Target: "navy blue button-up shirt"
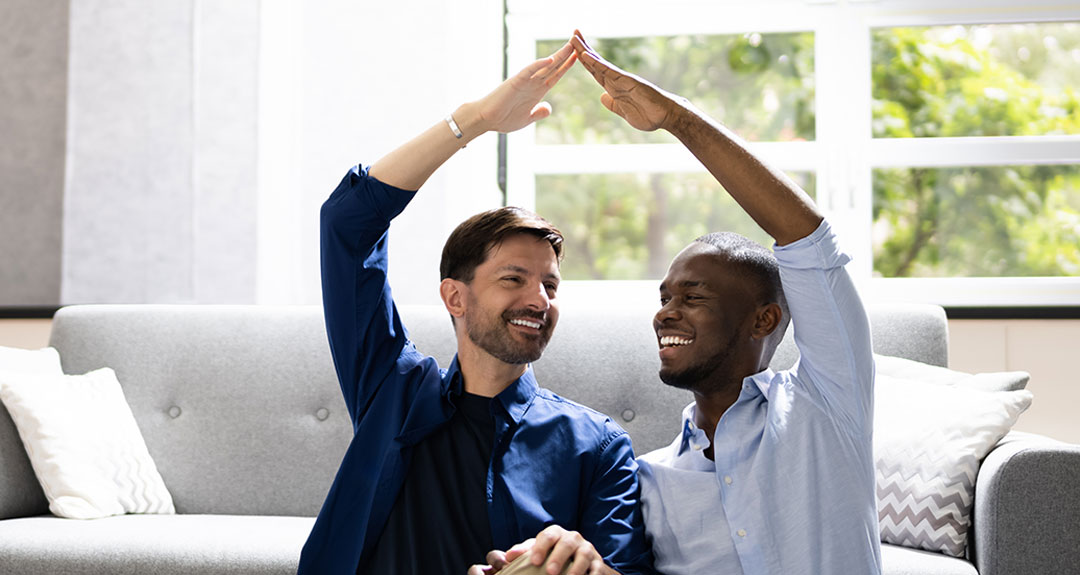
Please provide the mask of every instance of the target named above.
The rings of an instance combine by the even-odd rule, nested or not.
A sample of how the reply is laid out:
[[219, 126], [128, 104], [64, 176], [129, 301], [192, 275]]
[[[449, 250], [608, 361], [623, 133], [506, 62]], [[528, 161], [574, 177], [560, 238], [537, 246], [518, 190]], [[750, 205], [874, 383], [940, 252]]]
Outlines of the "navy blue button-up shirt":
[[[300, 558], [299, 573], [352, 573], [376, 544], [408, 472], [412, 447], [449, 421], [455, 410], [452, 399], [462, 388], [456, 357], [447, 369], [440, 369], [435, 360], [417, 351], [402, 324], [387, 281], [387, 232], [391, 220], [403, 210], [415, 194], [377, 181], [358, 166], [349, 172], [321, 209], [321, 256], [324, 311], [332, 355], [355, 434]], [[495, 446], [487, 475], [487, 504], [494, 546], [505, 549], [553, 524], [582, 532], [611, 566], [624, 574], [653, 573], [651, 552], [646, 542], [638, 501], [637, 469], [628, 435], [608, 417], [538, 387], [531, 368], [495, 398]]]

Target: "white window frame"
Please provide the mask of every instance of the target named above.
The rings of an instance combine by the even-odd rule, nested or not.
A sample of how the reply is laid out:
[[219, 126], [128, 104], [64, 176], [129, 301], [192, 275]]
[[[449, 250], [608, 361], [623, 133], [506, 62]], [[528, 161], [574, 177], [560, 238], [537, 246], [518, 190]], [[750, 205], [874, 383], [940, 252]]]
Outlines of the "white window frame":
[[[1033, 306], [1080, 306], [1080, 277], [1010, 278], [872, 278], [872, 172], [879, 167], [967, 167], [1036, 164], [1047, 165], [1080, 165], [1080, 136], [876, 139], [872, 137], [870, 40], [872, 28], [1025, 22], [1080, 21], [1080, 5], [1026, 6], [1003, 0], [752, 0], [604, 1], [585, 3], [556, 0], [542, 3], [510, 0], [507, 17], [509, 70], [514, 71], [534, 60], [536, 41], [566, 37], [577, 26], [590, 38], [716, 34], [807, 32], [815, 33], [816, 139], [811, 142], [768, 142], [751, 144], [751, 149], [781, 170], [816, 173], [816, 200], [855, 259], [849, 268], [867, 299], [878, 301], [924, 301], [951, 307]], [[649, 171], [703, 173], [702, 165], [679, 144], [599, 145], [536, 145], [534, 126], [508, 136], [507, 199], [511, 205], [535, 206], [535, 175], [633, 172], [649, 165]], [[655, 295], [656, 281], [601, 281], [563, 282], [586, 305], [620, 304]]]

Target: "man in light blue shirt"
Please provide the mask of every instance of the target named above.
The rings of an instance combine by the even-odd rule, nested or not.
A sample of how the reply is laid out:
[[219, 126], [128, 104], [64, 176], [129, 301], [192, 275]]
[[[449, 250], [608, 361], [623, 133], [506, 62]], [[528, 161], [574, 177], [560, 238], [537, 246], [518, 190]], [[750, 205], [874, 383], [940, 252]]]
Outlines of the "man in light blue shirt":
[[[671, 445], [639, 458], [644, 516], [658, 570], [669, 575], [680, 573], [862, 575], [881, 573], [872, 448], [873, 390], [874, 369], [868, 320], [830, 226], [807, 195], [785, 176], [754, 157], [735, 135], [684, 100], [606, 62], [576, 34], [573, 43], [579, 59], [604, 89], [601, 102], [636, 128], [647, 131], [666, 129], [685, 144], [754, 220], [776, 240], [775, 254], [737, 234], [711, 234], [698, 239], [676, 256], [660, 288], [662, 306], [654, 320], [661, 362], [660, 377], [666, 384], [692, 390], [696, 400], [683, 411], [682, 429]], [[801, 357], [792, 369], [776, 373], [767, 367], [790, 319]]]

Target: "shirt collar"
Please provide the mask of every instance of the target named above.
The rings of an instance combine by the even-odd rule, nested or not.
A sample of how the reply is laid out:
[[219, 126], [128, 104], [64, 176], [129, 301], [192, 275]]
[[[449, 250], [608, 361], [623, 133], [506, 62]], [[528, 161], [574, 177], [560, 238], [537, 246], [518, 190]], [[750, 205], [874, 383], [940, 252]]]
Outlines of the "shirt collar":
[[496, 397], [513, 421], [515, 425], [519, 423], [528, 409], [539, 390], [532, 368], [531, 364], [526, 367], [525, 373], [499, 394]]
[[[495, 397], [516, 426], [519, 423], [539, 391], [539, 387], [533, 372], [531, 364], [529, 364], [523, 374]], [[455, 355], [443, 379], [443, 395], [449, 397], [453, 401], [452, 396], [460, 395], [463, 390], [463, 381], [457, 356]]]
[[685, 407], [682, 413], [682, 438], [678, 452], [678, 456], [691, 449], [698, 451], [705, 449], [710, 445], [710, 440], [706, 435], [704, 431], [697, 426], [694, 422], [696, 411], [696, 403], [692, 403]]
[[[682, 437], [677, 455], [681, 455], [688, 450], [702, 450], [710, 446], [710, 441], [705, 432], [694, 423], [696, 412], [696, 402], [685, 407], [682, 413]], [[744, 394], [755, 395], [760, 394], [767, 402], [769, 389], [775, 373], [770, 367], [743, 380], [743, 388], [740, 394], [740, 399]]]
[[770, 367], [745, 379], [744, 380], [744, 391], [748, 391], [747, 384], [753, 384], [763, 397], [767, 399], [770, 386], [776, 374]]
[[442, 392], [443, 396], [459, 396], [463, 391], [463, 380], [457, 355], [455, 354], [442, 380]]

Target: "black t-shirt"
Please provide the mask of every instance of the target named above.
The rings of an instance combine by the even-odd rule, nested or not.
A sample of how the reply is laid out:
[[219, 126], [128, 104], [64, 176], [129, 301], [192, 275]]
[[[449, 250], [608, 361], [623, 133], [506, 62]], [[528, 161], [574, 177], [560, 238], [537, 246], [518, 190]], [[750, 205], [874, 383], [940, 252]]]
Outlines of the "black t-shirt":
[[454, 401], [458, 409], [444, 427], [414, 446], [408, 474], [385, 527], [369, 557], [362, 558], [357, 571], [358, 575], [393, 574], [397, 575], [464, 574], [470, 565], [483, 563], [487, 552], [492, 549], [491, 529], [487, 509], [486, 482], [494, 441], [494, 420], [490, 412], [492, 398], [463, 393]]

